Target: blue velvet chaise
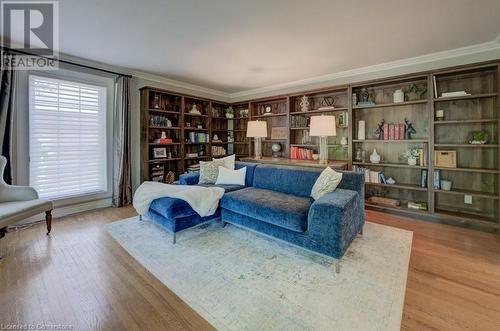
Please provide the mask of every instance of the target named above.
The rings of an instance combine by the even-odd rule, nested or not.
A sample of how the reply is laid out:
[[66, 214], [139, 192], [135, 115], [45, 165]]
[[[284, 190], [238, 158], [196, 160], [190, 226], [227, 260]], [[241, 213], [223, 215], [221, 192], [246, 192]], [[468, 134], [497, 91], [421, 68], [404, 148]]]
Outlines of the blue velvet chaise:
[[[166, 197], [154, 200], [151, 204], [148, 212], [145, 216], [164, 227], [169, 231], [173, 233], [173, 243], [176, 243], [176, 234], [186, 229], [194, 227], [213, 220], [220, 219], [221, 215], [221, 211], [220, 206], [214, 215], [203, 217], [199, 216], [191, 207], [188, 203], [183, 200]], [[247, 167], [245, 182], [245, 186], [235, 185], [214, 185], [224, 188], [226, 193], [245, 188], [253, 184], [253, 174], [257, 165], [255, 163], [235, 162], [235, 169], [239, 169], [243, 167]], [[189, 173], [180, 176], [179, 184], [184, 185], [188, 185], [213, 186], [210, 184], [198, 184], [199, 178], [199, 173]]]

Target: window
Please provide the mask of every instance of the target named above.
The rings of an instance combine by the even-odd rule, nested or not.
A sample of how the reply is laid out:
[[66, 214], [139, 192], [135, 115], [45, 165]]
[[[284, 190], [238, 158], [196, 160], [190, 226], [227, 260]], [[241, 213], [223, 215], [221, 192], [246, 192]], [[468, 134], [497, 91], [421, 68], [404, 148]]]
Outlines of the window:
[[30, 186], [34, 187], [42, 198], [59, 199], [103, 192], [107, 191], [106, 132], [106, 87], [64, 80], [30, 75], [29, 84], [29, 140], [30, 162], [29, 176]]

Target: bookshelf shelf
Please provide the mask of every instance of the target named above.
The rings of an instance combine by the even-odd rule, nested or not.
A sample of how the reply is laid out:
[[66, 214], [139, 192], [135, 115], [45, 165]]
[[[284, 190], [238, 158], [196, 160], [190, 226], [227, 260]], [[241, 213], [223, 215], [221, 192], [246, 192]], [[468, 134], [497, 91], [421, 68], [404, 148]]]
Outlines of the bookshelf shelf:
[[429, 214], [429, 212], [425, 210], [410, 209], [402, 204], [401, 206], [388, 206], [376, 204], [374, 204], [366, 202], [365, 205], [372, 208], [386, 211], [390, 211], [401, 212], [417, 215], [424, 215]]
[[422, 166], [414, 165], [414, 166], [406, 164], [394, 163], [385, 163], [383, 162], [375, 164], [376, 163], [360, 162], [353, 162], [354, 165], [366, 166], [375, 167], [394, 167], [398, 168], [415, 169], [427, 169], [427, 167], [426, 166]]
[[353, 142], [358, 143], [427, 143], [429, 142], [428, 139], [416, 139], [406, 140], [408, 139], [402, 140], [379, 140], [370, 139], [366, 140], [353, 140]]
[[301, 111], [291, 112], [290, 115], [301, 115], [306, 116], [310, 114], [320, 114], [334, 112], [346, 111], [349, 109], [346, 107], [337, 107], [333, 109], [317, 109], [306, 111]]
[[476, 173], [497, 174], [499, 173], [497, 169], [479, 168], [467, 168], [461, 167], [461, 168], [441, 167], [435, 167], [433, 168], [437, 170], [448, 171], [467, 172]]
[[467, 124], [486, 123], [498, 123], [498, 119], [494, 118], [490, 118], [486, 119], [480, 119], [460, 120], [452, 120], [436, 121], [435, 120], [434, 125], [438, 125], [457, 124]]
[[399, 107], [413, 105], [424, 104], [428, 102], [427, 98], [424, 100], [409, 101], [397, 103], [388, 103], [378, 104], [366, 106], [354, 106], [353, 109], [371, 109], [376, 108], [395, 107]]
[[453, 97], [448, 97], [436, 98], [435, 97], [434, 102], [436, 102], [455, 101], [462, 100], [476, 99], [497, 97], [499, 93], [484, 93], [482, 94], [476, 94], [468, 95]]
[[459, 148], [497, 148], [500, 146], [497, 144], [434, 144], [435, 147], [440, 147]]
[[403, 184], [399, 183], [395, 184], [372, 183], [365, 183], [366, 186], [376, 186], [390, 188], [398, 189], [411, 190], [426, 192], [428, 191], [428, 188], [412, 184]]
[[466, 195], [470, 195], [474, 197], [479, 197], [491, 199], [499, 199], [499, 198], [498, 194], [485, 192], [458, 189], [446, 190], [441, 190], [435, 189], [436, 194], [437, 193], [445, 194]]

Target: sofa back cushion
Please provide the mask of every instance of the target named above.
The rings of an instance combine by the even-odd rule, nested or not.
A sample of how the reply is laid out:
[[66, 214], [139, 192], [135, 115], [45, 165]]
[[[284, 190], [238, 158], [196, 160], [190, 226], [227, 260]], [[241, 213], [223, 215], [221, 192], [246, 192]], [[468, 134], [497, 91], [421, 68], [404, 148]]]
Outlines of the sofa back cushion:
[[253, 186], [259, 188], [266, 189], [302, 197], [309, 197], [313, 186], [323, 169], [319, 168], [312, 168], [287, 166], [269, 165], [260, 165], [255, 169]]
[[240, 168], [247, 167], [245, 181], [245, 186], [249, 187], [253, 185], [254, 177], [254, 172], [258, 164], [257, 163], [253, 163], [237, 161], [235, 163], [235, 170], [242, 169]]

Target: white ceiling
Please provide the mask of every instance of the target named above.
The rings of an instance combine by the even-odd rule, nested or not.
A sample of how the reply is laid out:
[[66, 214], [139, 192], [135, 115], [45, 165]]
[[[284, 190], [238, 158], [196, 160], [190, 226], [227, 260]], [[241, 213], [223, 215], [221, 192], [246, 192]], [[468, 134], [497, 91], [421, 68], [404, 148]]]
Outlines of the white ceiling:
[[461, 47], [494, 40], [500, 32], [500, 0], [351, 0], [166, 0], [162, 1], [116, 0], [60, 0], [60, 52], [67, 54], [105, 63], [167, 76], [174, 79], [230, 93], [273, 85]]

